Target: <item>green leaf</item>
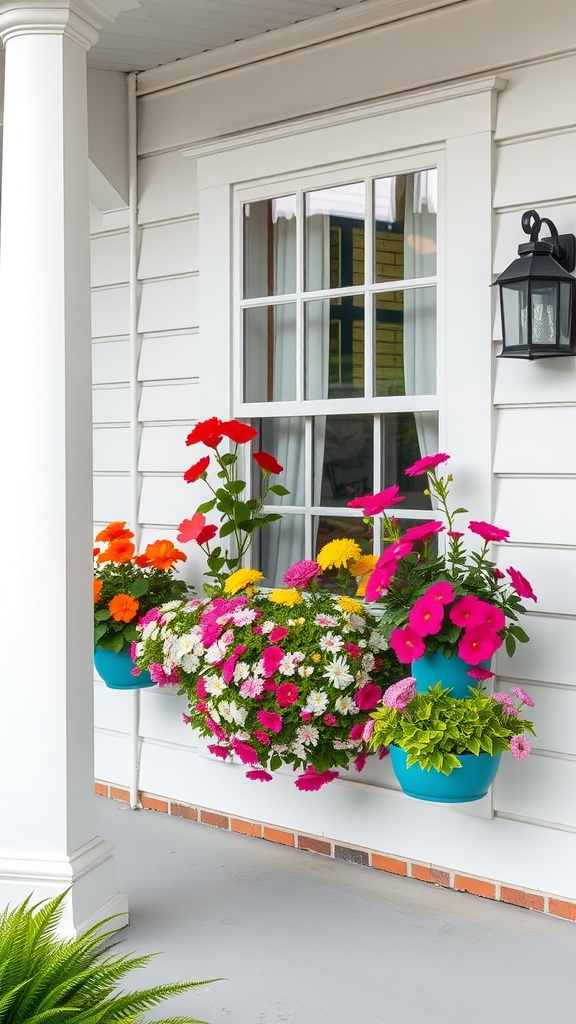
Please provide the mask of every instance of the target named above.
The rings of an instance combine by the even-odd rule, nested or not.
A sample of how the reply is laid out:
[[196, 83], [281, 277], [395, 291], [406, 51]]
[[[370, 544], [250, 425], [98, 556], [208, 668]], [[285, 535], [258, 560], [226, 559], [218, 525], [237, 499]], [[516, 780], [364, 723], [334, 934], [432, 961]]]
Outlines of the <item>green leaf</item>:
[[108, 620], [112, 617], [108, 608], [104, 609], [100, 609], [95, 611], [94, 616], [95, 621], [104, 621]]
[[134, 581], [130, 589], [131, 596], [138, 598], [148, 593], [150, 584], [148, 579], [141, 577]]
[[216, 504], [216, 499], [214, 498], [198, 506], [195, 513], [205, 514], [211, 511], [215, 508]]
[[508, 627], [509, 631], [519, 642], [524, 643], [529, 642], [529, 636], [519, 625], [512, 624]]
[[246, 487], [246, 482], [239, 480], [234, 481], [230, 481], [226, 484], [226, 488], [230, 494], [236, 495], [241, 493]]
[[284, 487], [280, 484], [274, 484], [269, 487], [269, 491], [279, 496], [285, 496], [290, 494], [290, 491]]
[[229, 521], [224, 522], [220, 528], [219, 533], [220, 537], [223, 538], [230, 535], [234, 532], [236, 524], [234, 522], [227, 520]]

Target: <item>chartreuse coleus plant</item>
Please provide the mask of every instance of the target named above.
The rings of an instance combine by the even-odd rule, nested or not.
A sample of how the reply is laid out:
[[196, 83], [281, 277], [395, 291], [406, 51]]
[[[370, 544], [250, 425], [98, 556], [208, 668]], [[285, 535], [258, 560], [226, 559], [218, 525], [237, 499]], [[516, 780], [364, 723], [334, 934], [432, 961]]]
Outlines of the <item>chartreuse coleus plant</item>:
[[[150, 955], [137, 956], [113, 954], [102, 944], [113, 932], [102, 933], [102, 926], [112, 919], [108, 918], [79, 937], [65, 941], [55, 936], [67, 891], [53, 899], [33, 905], [30, 896], [13, 909], [7, 908], [0, 916], [0, 1021], [5, 1024], [136, 1024], [149, 1020], [148, 1011], [168, 998], [210, 982], [196, 981], [159, 985], [126, 993], [117, 990], [118, 983], [135, 968], [145, 968], [151, 959]], [[160, 1019], [153, 1024], [204, 1024], [196, 1018], [180, 1016]]]
[[479, 755], [483, 753], [494, 755], [509, 749], [517, 759], [524, 759], [531, 749], [524, 732], [534, 734], [533, 723], [519, 716], [523, 704], [533, 705], [531, 698], [518, 687], [511, 688], [519, 699], [516, 703], [512, 696], [501, 692], [489, 697], [479, 686], [470, 687], [470, 696], [462, 699], [452, 697], [450, 689], [444, 689], [440, 682], [422, 693], [415, 693], [415, 680], [410, 676], [388, 688], [382, 703], [372, 714], [374, 723], [369, 740], [370, 748], [395, 745], [407, 753], [407, 767], [418, 765], [425, 770], [434, 769], [446, 775], [462, 765], [458, 755], [468, 754]]
[[[222, 593], [225, 580], [230, 574], [241, 567], [252, 543], [254, 532], [280, 519], [280, 514], [263, 510], [270, 492], [280, 498], [290, 493], [282, 484], [269, 484], [269, 476], [282, 473], [283, 468], [271, 454], [261, 450], [252, 453], [252, 460], [259, 468], [262, 478], [259, 494], [251, 497], [246, 495], [247, 484], [238, 477], [238, 447], [256, 439], [258, 432], [251, 425], [235, 420], [223, 421], [215, 416], [196, 424], [186, 440], [188, 446], [202, 443], [213, 455], [204, 455], [184, 473], [184, 480], [189, 483], [203, 480], [212, 493], [211, 498], [198, 506], [191, 519], [185, 520], [180, 524], [177, 540], [182, 544], [194, 540], [206, 556], [205, 582], [202, 588], [210, 598]], [[223, 548], [219, 543], [211, 547], [211, 543], [217, 536], [220, 541], [230, 537], [231, 546]], [[218, 514], [219, 524], [207, 523], [206, 515], [214, 511]], [[213, 482], [208, 473], [211, 464], [216, 470], [217, 483]], [[232, 446], [230, 451], [221, 446], [224, 440]]]

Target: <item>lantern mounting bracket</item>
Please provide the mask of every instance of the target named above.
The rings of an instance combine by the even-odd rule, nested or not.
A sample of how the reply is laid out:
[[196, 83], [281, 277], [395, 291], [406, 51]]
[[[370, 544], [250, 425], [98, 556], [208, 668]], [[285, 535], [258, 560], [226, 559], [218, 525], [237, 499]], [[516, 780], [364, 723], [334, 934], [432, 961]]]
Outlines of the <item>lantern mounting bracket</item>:
[[[562, 268], [570, 273], [576, 268], [576, 237], [572, 234], [559, 235], [556, 226], [550, 219], [545, 217], [541, 218], [536, 210], [527, 210], [522, 216], [521, 225], [524, 233], [530, 236], [530, 241], [518, 247], [518, 254], [523, 255], [533, 252], [549, 252]], [[539, 239], [540, 231], [543, 225], [547, 226], [551, 233], [550, 237]]]

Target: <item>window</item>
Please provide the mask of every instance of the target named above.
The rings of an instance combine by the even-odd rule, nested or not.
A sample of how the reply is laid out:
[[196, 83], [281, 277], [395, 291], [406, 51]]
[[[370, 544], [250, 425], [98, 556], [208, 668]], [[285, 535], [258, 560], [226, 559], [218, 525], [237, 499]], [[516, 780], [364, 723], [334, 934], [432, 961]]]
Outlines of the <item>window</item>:
[[285, 469], [282, 481], [291, 493], [276, 502], [282, 506], [282, 520], [261, 534], [260, 564], [269, 583], [279, 583], [283, 572], [296, 558], [313, 557], [324, 543], [340, 536], [355, 536], [365, 552], [379, 551], [379, 540], [347, 505], [351, 499], [400, 481], [406, 495], [401, 514], [412, 521], [431, 513], [419, 481], [404, 477], [403, 470], [420, 456], [438, 450], [437, 349], [437, 169], [420, 167], [400, 173], [374, 173], [269, 192], [238, 193], [238, 207], [241, 226], [240, 341], [236, 375], [236, 415], [251, 419], [260, 432], [262, 448], [273, 453]]

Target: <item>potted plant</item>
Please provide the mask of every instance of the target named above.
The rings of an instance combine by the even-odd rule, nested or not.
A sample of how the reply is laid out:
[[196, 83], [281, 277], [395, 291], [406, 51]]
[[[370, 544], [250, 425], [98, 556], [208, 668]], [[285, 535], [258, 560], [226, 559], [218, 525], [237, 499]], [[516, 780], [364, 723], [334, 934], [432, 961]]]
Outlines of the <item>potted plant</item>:
[[132, 661], [130, 653], [132, 644], [138, 637], [135, 627], [139, 617], [158, 605], [173, 600], [180, 600], [190, 592], [186, 581], [174, 577], [174, 569], [177, 563], [186, 561], [187, 556], [168, 540], [158, 540], [150, 544], [138, 556], [133, 541], [134, 533], [126, 528], [126, 521], [109, 523], [95, 538], [103, 544], [94, 548], [94, 659], [97, 670], [109, 687], [116, 689], [131, 689], [154, 685], [148, 674], [141, 673]]
[[451, 691], [438, 683], [430, 687], [427, 692], [416, 692], [416, 679], [408, 677], [391, 686], [384, 695], [382, 705], [372, 712], [372, 719], [365, 729], [365, 738], [373, 749], [385, 745], [389, 748], [393, 769], [404, 793], [420, 799], [435, 802], [470, 802], [483, 797], [495, 778], [503, 751], [510, 751], [516, 759], [523, 760], [532, 748], [524, 733], [534, 733], [532, 722], [520, 716], [524, 706], [534, 707], [533, 700], [519, 687], [511, 687], [513, 696], [504, 692], [487, 695], [480, 684], [469, 687], [469, 695], [465, 700], [452, 696]]
[[[164, 984], [125, 992], [117, 989], [118, 984], [135, 968], [145, 968], [151, 959], [150, 955], [111, 954], [110, 948], [102, 944], [113, 932], [103, 933], [102, 929], [112, 918], [106, 919], [77, 938], [69, 940], [58, 939], [54, 934], [60, 920], [67, 891], [52, 899], [32, 906], [30, 897], [13, 909], [6, 908], [0, 916], [0, 1018], [3, 1024], [45, 1024], [49, 1021], [63, 1021], [81, 1024], [94, 1024], [107, 1021], [119, 1024], [142, 1024], [149, 1019], [147, 1011], [170, 997], [210, 982], [200, 981]], [[203, 1024], [196, 1017], [180, 1016], [157, 1020], [154, 1024], [174, 1024], [176, 1019], [182, 1024]]]
[[[402, 500], [397, 484], [377, 494], [355, 499], [348, 504], [362, 510], [367, 521], [382, 515], [383, 552], [373, 563], [362, 584], [367, 602], [377, 602], [382, 606], [381, 628], [401, 663], [410, 664], [419, 690], [441, 681], [452, 688], [452, 697], [467, 697], [470, 679], [480, 682], [491, 677], [490, 664], [492, 656], [503, 645], [511, 657], [518, 642], [525, 643], [529, 638], [517, 621], [525, 610], [521, 599], [537, 600], [531, 585], [517, 569], [510, 567], [504, 572], [488, 557], [491, 542], [507, 542], [510, 532], [486, 522], [470, 520], [464, 532], [456, 528], [456, 520], [467, 511], [461, 507], [451, 512], [448, 503], [451, 475], [439, 476], [436, 468], [450, 459], [446, 453], [421, 458], [405, 471], [408, 476], [427, 475], [428, 486], [424, 493], [431, 495], [442, 518], [419, 524], [402, 531], [396, 518], [385, 513]], [[441, 533], [446, 537], [445, 548], [438, 552], [436, 548]], [[470, 546], [480, 538], [479, 549]]]
[[136, 646], [136, 662], [161, 684], [174, 683], [188, 698], [190, 712], [184, 720], [210, 739], [209, 752], [225, 760], [234, 757], [247, 767], [246, 776], [250, 780], [271, 781], [273, 771], [285, 764], [300, 772], [294, 783], [301, 790], [316, 790], [338, 776], [338, 768], [363, 770], [367, 751], [363, 733], [371, 712], [378, 705], [386, 688], [402, 674], [399, 664], [377, 627], [377, 621], [357, 599], [323, 590], [317, 583], [322, 570], [317, 560], [296, 562], [285, 574], [286, 587], [266, 592], [257, 589], [262, 573], [242, 567], [228, 577], [219, 596], [155, 609], [139, 622], [140, 639]]

